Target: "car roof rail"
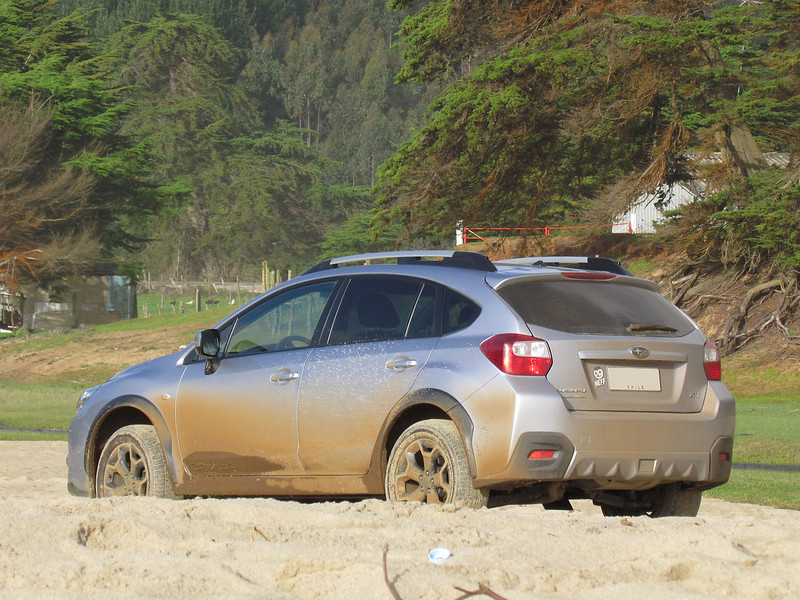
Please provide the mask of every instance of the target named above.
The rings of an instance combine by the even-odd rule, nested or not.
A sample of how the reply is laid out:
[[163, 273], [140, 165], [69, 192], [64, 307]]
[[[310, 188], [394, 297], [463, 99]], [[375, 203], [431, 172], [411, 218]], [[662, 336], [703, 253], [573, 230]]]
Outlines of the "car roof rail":
[[453, 267], [488, 272], [493, 272], [497, 270], [494, 264], [488, 257], [481, 253], [464, 251], [424, 250], [410, 250], [406, 251], [378, 252], [340, 257], [323, 261], [307, 270], [304, 274], [313, 273], [341, 267], [349, 263], [369, 264], [373, 261], [395, 261], [399, 265], [416, 265]]
[[536, 256], [532, 257], [507, 259], [495, 261], [495, 265], [520, 266], [559, 267], [574, 268], [596, 271], [603, 271], [626, 276], [633, 276], [633, 274], [620, 263], [613, 259], [605, 257], [593, 256]]

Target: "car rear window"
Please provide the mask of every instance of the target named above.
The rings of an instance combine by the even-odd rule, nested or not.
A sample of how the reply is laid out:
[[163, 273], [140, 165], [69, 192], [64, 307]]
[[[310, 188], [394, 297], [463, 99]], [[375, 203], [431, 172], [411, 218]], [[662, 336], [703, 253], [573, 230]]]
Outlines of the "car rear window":
[[634, 286], [617, 284], [610, 281], [560, 280], [528, 280], [509, 284], [498, 289], [499, 295], [529, 324], [573, 334], [628, 336], [649, 336], [678, 337], [690, 333], [694, 328], [692, 322], [670, 302], [654, 291]]

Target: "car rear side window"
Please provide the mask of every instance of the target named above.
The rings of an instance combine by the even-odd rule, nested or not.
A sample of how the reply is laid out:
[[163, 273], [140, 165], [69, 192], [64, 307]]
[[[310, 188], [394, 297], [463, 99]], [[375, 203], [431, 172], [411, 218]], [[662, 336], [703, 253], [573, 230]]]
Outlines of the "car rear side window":
[[529, 324], [573, 334], [628, 336], [649, 336], [678, 337], [690, 333], [694, 328], [693, 323], [671, 303], [656, 292], [635, 286], [618, 284], [607, 281], [579, 281], [529, 280], [509, 284], [498, 289], [499, 295]]
[[474, 322], [480, 313], [480, 307], [471, 300], [449, 288], [445, 289], [444, 306], [443, 334], [451, 333], [465, 328]]
[[[381, 277], [366, 277], [351, 279], [333, 325], [329, 344], [341, 344], [399, 339], [403, 339], [406, 335], [412, 313], [420, 300], [423, 283], [414, 279]], [[415, 325], [416, 330], [423, 331], [427, 325], [419, 320]]]

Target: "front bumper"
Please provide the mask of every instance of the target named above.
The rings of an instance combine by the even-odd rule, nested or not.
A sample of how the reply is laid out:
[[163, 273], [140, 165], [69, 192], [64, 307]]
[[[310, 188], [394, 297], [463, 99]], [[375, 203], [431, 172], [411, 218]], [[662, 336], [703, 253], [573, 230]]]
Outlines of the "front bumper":
[[70, 425], [68, 433], [67, 472], [67, 488], [69, 493], [74, 496], [87, 497], [93, 496], [93, 490], [92, 481], [86, 468], [87, 464], [87, 444], [89, 439], [92, 420], [80, 406]]

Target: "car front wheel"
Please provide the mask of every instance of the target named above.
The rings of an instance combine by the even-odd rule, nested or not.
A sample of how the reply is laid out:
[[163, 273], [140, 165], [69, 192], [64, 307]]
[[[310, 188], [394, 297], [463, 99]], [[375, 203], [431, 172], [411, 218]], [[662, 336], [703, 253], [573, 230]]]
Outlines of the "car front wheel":
[[97, 498], [117, 496], [150, 496], [168, 498], [175, 498], [172, 483], [159, 439], [154, 427], [150, 425], [131, 425], [120, 428], [112, 435], [104, 446], [97, 468], [95, 484]]
[[487, 505], [489, 491], [473, 487], [467, 458], [460, 435], [454, 423], [443, 420], [426, 420], [414, 424], [403, 432], [393, 447], [388, 460], [385, 484], [387, 501], [416, 501], [432, 504], [451, 504], [461, 507], [481, 508]]

